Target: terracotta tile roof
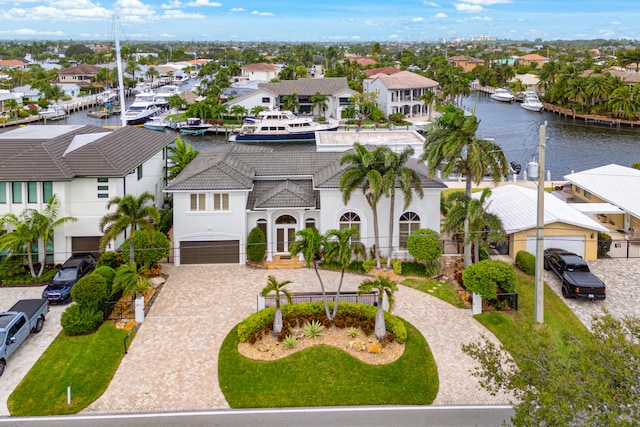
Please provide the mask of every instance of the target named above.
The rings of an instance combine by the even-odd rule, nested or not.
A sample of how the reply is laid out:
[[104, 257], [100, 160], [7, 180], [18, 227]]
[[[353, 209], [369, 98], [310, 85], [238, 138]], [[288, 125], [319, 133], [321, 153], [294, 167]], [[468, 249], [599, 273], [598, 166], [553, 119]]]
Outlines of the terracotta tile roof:
[[388, 66], [388, 67], [377, 68], [367, 69], [363, 71], [366, 76], [370, 77], [376, 74], [385, 74], [389, 75], [398, 73], [402, 70], [396, 69], [398, 68]]
[[79, 64], [79, 65], [60, 70], [58, 73], [60, 75], [94, 75], [98, 73], [101, 69], [101, 67], [89, 64]]
[[479, 59], [468, 56], [452, 56], [447, 59], [448, 62], [456, 62], [465, 61], [471, 63], [484, 64], [484, 60]]
[[272, 64], [261, 62], [262, 63], [247, 64], [241, 68], [250, 71], [273, 71], [278, 70], [278, 67]]
[[11, 59], [7, 60], [0, 60], [0, 68], [5, 67], [10, 68], [19, 67], [23, 67], [27, 65], [28, 64], [24, 62], [19, 60], [14, 59]]
[[529, 60], [541, 61], [544, 60], [549, 60], [549, 58], [536, 54], [529, 54], [522, 56], [518, 57], [518, 59]]
[[88, 176], [121, 177], [127, 174], [141, 163], [152, 156], [175, 140], [175, 135], [168, 134], [130, 126], [115, 130], [106, 130], [100, 127], [89, 125], [30, 125], [0, 134], [0, 181], [18, 181], [41, 180], [59, 181]]
[[367, 66], [377, 64], [377, 61], [370, 58], [357, 58], [356, 61], [359, 65], [364, 67]]
[[379, 79], [387, 89], [402, 89], [427, 88], [439, 86], [439, 83], [435, 81], [412, 72], [406, 71], [402, 71], [392, 75], [380, 74], [372, 76], [371, 79]]

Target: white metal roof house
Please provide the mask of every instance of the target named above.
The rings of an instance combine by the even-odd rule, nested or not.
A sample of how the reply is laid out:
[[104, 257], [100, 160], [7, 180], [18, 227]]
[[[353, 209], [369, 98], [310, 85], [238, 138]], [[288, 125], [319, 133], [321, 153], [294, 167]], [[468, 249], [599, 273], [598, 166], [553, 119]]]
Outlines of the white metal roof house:
[[413, 117], [430, 116], [432, 113], [433, 104], [425, 106], [424, 101], [419, 98], [427, 92], [434, 92], [440, 83], [415, 73], [407, 71], [402, 71], [391, 75], [381, 73], [371, 76], [363, 81], [363, 88], [365, 93], [373, 93], [377, 94], [378, 107], [388, 115], [395, 113], [401, 113], [408, 117]]
[[[269, 148], [234, 144], [204, 149], [165, 190], [173, 195], [175, 264], [246, 263], [245, 247], [248, 234], [255, 226], [262, 228], [267, 238], [267, 262], [289, 257], [288, 246], [294, 240], [296, 231], [309, 227], [316, 227], [321, 234], [332, 229], [355, 227], [360, 231], [360, 241], [370, 249], [374, 241], [372, 214], [361, 191], [354, 191], [349, 203], [345, 205], [338, 187], [339, 179], [346, 166], [339, 166], [340, 152], [288, 152], [274, 151]], [[440, 181], [428, 178], [424, 165], [412, 160], [408, 165], [420, 173], [425, 198], [415, 197], [406, 211], [402, 211], [402, 201], [396, 202], [394, 217], [396, 222], [393, 250], [393, 257], [407, 257], [406, 238], [411, 232], [419, 228], [440, 229], [440, 192], [447, 187]], [[387, 229], [389, 210], [388, 199], [382, 199], [378, 206], [380, 231]], [[388, 255], [386, 233], [381, 233], [381, 254]]]
[[633, 232], [640, 229], [640, 170], [615, 164], [611, 164], [575, 173], [570, 174], [563, 177], [572, 185], [572, 192], [576, 201], [585, 202], [592, 204], [598, 203], [598, 213], [607, 215], [608, 219], [612, 225], [627, 232]]
[[[544, 197], [544, 248], [559, 248], [574, 252], [589, 260], [597, 259], [597, 231], [608, 232], [607, 228], [589, 217], [552, 194], [545, 192]], [[509, 254], [514, 260], [518, 251], [525, 250], [535, 255], [536, 249], [537, 203], [537, 190], [511, 184], [493, 188], [485, 209], [490, 213], [497, 215], [503, 221], [503, 227], [508, 237]], [[479, 198], [481, 193], [474, 193], [472, 197]]]
[[[155, 195], [157, 207], [163, 206], [166, 158], [166, 147], [174, 141], [175, 136], [136, 127], [127, 127], [115, 130], [106, 130], [100, 127], [87, 125], [29, 125], [0, 134], [0, 216], [9, 212], [18, 215], [26, 209], [35, 209], [40, 211], [52, 196], [56, 195], [60, 203], [59, 217], [71, 216], [76, 218], [78, 222], [69, 223], [55, 230], [53, 245], [47, 248], [47, 254], [53, 254], [53, 262], [58, 263], [64, 262], [72, 252], [93, 252], [98, 250], [101, 233], [98, 226], [100, 219], [107, 213], [106, 204], [113, 197], [128, 194], [138, 195], [147, 190]], [[114, 244], [119, 246], [125, 236], [121, 236]]]

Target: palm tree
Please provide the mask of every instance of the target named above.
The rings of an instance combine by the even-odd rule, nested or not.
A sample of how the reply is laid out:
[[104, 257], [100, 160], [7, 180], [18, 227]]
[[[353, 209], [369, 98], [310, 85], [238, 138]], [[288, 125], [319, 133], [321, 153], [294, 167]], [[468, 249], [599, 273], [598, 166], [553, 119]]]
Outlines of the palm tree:
[[58, 218], [60, 211], [60, 203], [56, 195], [54, 195], [49, 200], [41, 213], [34, 211], [34, 224], [36, 228], [36, 232], [38, 239], [44, 242], [42, 251], [39, 251], [39, 256], [40, 268], [37, 277], [41, 277], [44, 271], [44, 267], [46, 262], [46, 248], [47, 242], [53, 240], [53, 235], [54, 229], [70, 222], [77, 222], [76, 218], [69, 216]]
[[179, 110], [185, 103], [185, 101], [178, 94], [174, 94], [166, 98], [169, 104], [169, 108]]
[[235, 105], [231, 107], [230, 112], [233, 116], [235, 116], [237, 121], [241, 124], [242, 122], [243, 116], [244, 118], [247, 114], [247, 110], [244, 106], [240, 105]]
[[260, 112], [264, 111], [266, 109], [262, 106], [254, 106], [251, 110], [250, 112], [252, 116], [258, 116]]
[[366, 147], [356, 142], [353, 149], [343, 154], [340, 160], [340, 165], [349, 165], [342, 174], [339, 181], [339, 188], [343, 195], [343, 201], [345, 205], [349, 202], [352, 192], [357, 189], [362, 189], [363, 193], [368, 204], [372, 210], [374, 226], [374, 249], [376, 261], [376, 267], [381, 269], [380, 258], [380, 254], [378, 218], [377, 206], [380, 199], [384, 193], [385, 154], [386, 146], [378, 146], [373, 151], [369, 151]]
[[149, 68], [145, 74], [145, 76], [147, 79], [151, 79], [151, 80], [153, 84], [154, 79], [159, 76], [159, 71], [154, 67], [149, 67]]
[[635, 117], [635, 113], [640, 110], [640, 99], [629, 86], [623, 85], [614, 90], [607, 104], [615, 117], [622, 117], [631, 120]]
[[[433, 176], [438, 168], [441, 168], [441, 174], [445, 178], [454, 172], [465, 175], [465, 193], [471, 198], [472, 183], [479, 184], [485, 175], [491, 175], [494, 183], [498, 183], [510, 170], [504, 153], [499, 145], [492, 141], [474, 137], [478, 127], [478, 121], [475, 115], [466, 116], [462, 110], [452, 107], [446, 107], [442, 116], [434, 124], [426, 138], [422, 160], [426, 162], [430, 173]], [[471, 265], [471, 245], [465, 243], [464, 252], [464, 267]], [[468, 220], [465, 220], [464, 230], [465, 242], [468, 241], [469, 229]]]
[[321, 94], [319, 93], [321, 92], [317, 92], [313, 95], [312, 95], [310, 99], [312, 103], [312, 107], [315, 112], [317, 108], [320, 114], [320, 115], [324, 115], [324, 112], [327, 107], [328, 103], [328, 97]]
[[469, 232], [466, 243], [473, 243], [474, 247], [474, 262], [479, 262], [479, 244], [481, 240], [487, 243], [500, 243], [504, 241], [506, 236], [503, 229], [502, 221], [495, 215], [487, 212], [488, 205], [487, 200], [491, 194], [491, 190], [485, 187], [479, 199], [472, 198], [468, 197], [465, 193], [458, 191], [449, 194], [447, 201], [452, 205], [447, 213], [443, 225], [443, 230], [451, 232], [459, 232], [463, 227], [466, 218], [469, 222]]
[[393, 249], [393, 243], [395, 216], [395, 200], [396, 186], [399, 185], [404, 197], [404, 201], [403, 210], [406, 210], [412, 201], [413, 191], [417, 193], [420, 198], [423, 198], [424, 194], [419, 176], [416, 171], [406, 166], [407, 161], [414, 153], [413, 147], [406, 147], [401, 153], [397, 153], [390, 149], [386, 150], [385, 157], [385, 166], [384, 183], [385, 193], [390, 199], [388, 256], [387, 263], [387, 268], [391, 268], [391, 261]]
[[28, 264], [32, 277], [36, 277], [33, 261], [32, 252], [32, 245], [38, 241], [38, 233], [35, 224], [35, 218], [34, 214], [35, 210], [30, 209], [26, 209], [18, 216], [12, 213], [5, 214], [0, 219], [0, 229], [6, 225], [14, 231], [6, 232], [0, 236], [0, 250], [9, 250], [13, 255], [22, 254], [26, 251]]
[[132, 76], [132, 80], [136, 81], [135, 77], [135, 73], [140, 70], [140, 66], [138, 64], [135, 60], [136, 59], [129, 59], [127, 63], [125, 69], [125, 71], [131, 74]]
[[437, 99], [435, 92], [428, 90], [418, 98], [423, 102], [425, 108], [428, 113], [429, 120], [430, 118], [431, 120], [432, 110], [432, 106], [433, 102]]
[[397, 289], [397, 284], [388, 278], [383, 276], [373, 280], [366, 280], [359, 285], [358, 290], [361, 294], [370, 292], [375, 289], [378, 290], [377, 310], [376, 314], [374, 330], [375, 336], [380, 340], [386, 338], [386, 326], [384, 317], [383, 302], [383, 297], [386, 293], [389, 305], [389, 312], [391, 311], [393, 303], [393, 294]]
[[332, 319], [327, 300], [326, 293], [323, 281], [317, 268], [317, 263], [322, 257], [322, 253], [325, 242], [325, 238], [319, 233], [315, 227], [311, 227], [300, 230], [296, 232], [296, 236], [300, 238], [288, 245], [289, 252], [293, 255], [297, 255], [301, 253], [305, 259], [306, 267], [308, 268], [313, 265], [315, 273], [319, 281], [321, 288], [323, 301], [327, 318], [330, 320]]
[[215, 119], [219, 122], [221, 122], [222, 121], [224, 116], [228, 114], [228, 108], [225, 104], [217, 104], [213, 105], [212, 109], [212, 114], [214, 118]]
[[146, 204], [154, 200], [154, 196], [148, 192], [144, 192], [138, 197], [128, 194], [110, 199], [107, 205], [107, 209], [111, 209], [112, 205], [116, 207], [115, 211], [107, 214], [101, 218], [99, 225], [100, 229], [104, 234], [101, 240], [100, 249], [104, 250], [109, 242], [115, 240], [120, 234], [129, 230], [130, 248], [129, 246], [130, 263], [135, 263], [134, 246], [134, 232], [139, 229], [146, 231], [151, 241], [153, 239], [154, 223], [158, 223], [160, 216], [158, 209], [152, 205]]
[[283, 99], [283, 107], [285, 110], [289, 110], [295, 113], [296, 113], [300, 106], [298, 96], [296, 93], [292, 93], [294, 94], [284, 96]]
[[337, 291], [331, 319], [334, 319], [337, 313], [341, 289], [345, 271], [353, 259], [355, 254], [356, 256], [364, 251], [361, 244], [353, 242], [352, 238], [359, 238], [357, 229], [353, 228], [349, 228], [341, 230], [334, 229], [328, 231], [326, 234], [325, 252], [324, 257], [328, 260], [334, 259], [341, 265], [341, 273], [339, 285]]
[[181, 171], [199, 154], [199, 151], [193, 149], [192, 145], [187, 143], [181, 138], [176, 138], [176, 143], [175, 147], [169, 147], [170, 155], [169, 153], [168, 159], [174, 164], [168, 168], [168, 173], [167, 178], [171, 180], [178, 176]]
[[135, 303], [136, 296], [149, 288], [149, 283], [147, 277], [138, 271], [135, 261], [130, 261], [129, 263], [121, 265], [116, 271], [113, 282], [112, 291], [112, 295], [116, 294], [120, 292], [122, 296], [132, 296], [132, 307]]
[[265, 297], [272, 292], [275, 292], [275, 304], [276, 309], [274, 315], [273, 330], [276, 335], [280, 334], [283, 328], [283, 324], [282, 313], [280, 307], [280, 294], [282, 293], [290, 304], [291, 302], [291, 294], [284, 287], [292, 282], [288, 280], [280, 282], [272, 275], [268, 275], [267, 285], [261, 290], [261, 296]]

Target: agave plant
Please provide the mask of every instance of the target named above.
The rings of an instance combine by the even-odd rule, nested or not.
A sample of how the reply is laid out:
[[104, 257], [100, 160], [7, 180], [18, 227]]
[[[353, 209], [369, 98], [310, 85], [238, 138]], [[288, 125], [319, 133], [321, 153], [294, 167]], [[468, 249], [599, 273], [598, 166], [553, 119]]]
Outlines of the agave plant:
[[306, 337], [310, 338], [314, 338], [320, 336], [322, 332], [325, 328], [319, 321], [315, 320], [306, 323], [303, 327], [303, 332]]

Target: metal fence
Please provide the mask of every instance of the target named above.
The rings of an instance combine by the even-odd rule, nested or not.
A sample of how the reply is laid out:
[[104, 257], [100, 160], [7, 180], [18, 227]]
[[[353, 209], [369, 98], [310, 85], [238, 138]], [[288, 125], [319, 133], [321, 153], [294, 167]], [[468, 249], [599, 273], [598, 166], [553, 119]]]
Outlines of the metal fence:
[[[352, 302], [370, 305], [377, 306], [377, 300], [378, 296], [377, 292], [373, 292], [360, 294], [357, 292], [340, 292], [339, 300], [336, 292], [326, 292], [326, 295], [328, 302], [336, 302], [337, 299], [339, 302]], [[322, 294], [321, 292], [295, 292], [291, 294], [291, 303], [323, 302]], [[271, 294], [263, 298], [261, 295], [257, 295], [257, 309], [260, 310], [267, 307], [271, 307], [275, 306], [275, 294]], [[281, 295], [280, 301], [282, 305], [287, 303], [287, 298]], [[386, 297], [386, 294], [382, 296]]]

